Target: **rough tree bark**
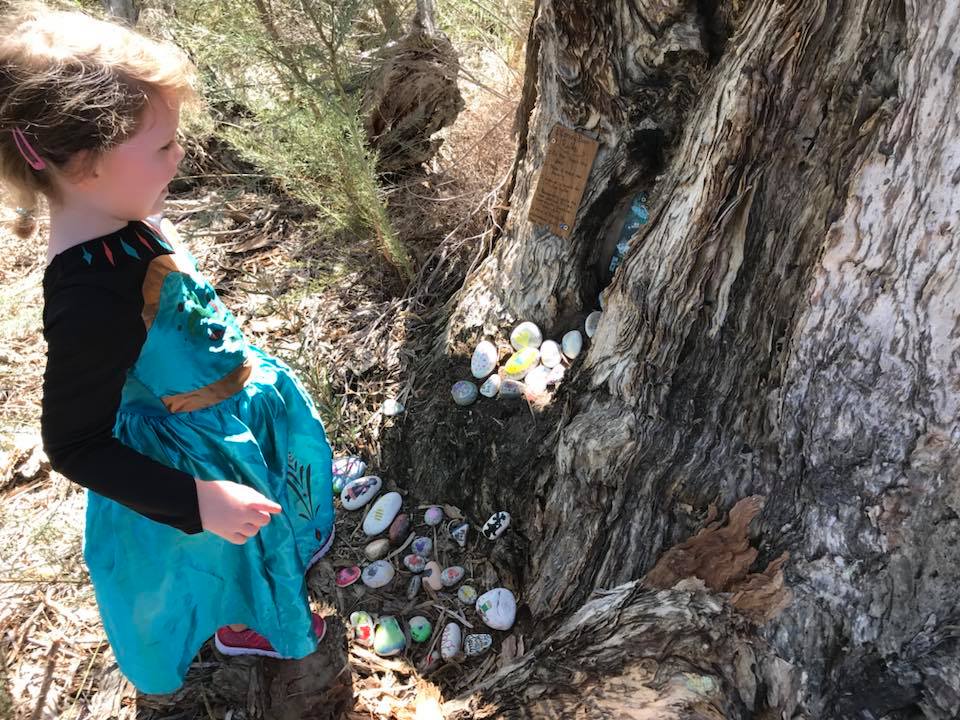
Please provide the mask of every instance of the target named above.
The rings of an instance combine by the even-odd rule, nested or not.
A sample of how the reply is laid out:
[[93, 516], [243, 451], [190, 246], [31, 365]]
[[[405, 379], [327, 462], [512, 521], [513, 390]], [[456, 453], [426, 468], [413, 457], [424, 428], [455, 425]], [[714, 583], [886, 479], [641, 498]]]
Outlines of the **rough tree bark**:
[[[957, 326], [960, 204], [960, 6], [947, 0], [598, 0], [540, 0], [532, 27], [510, 212], [493, 252], [464, 283], [433, 356], [419, 369], [420, 392], [384, 445], [385, 458], [417, 494], [460, 504], [476, 521], [507, 505], [516, 518], [509, 539], [492, 550], [503, 577], [515, 585], [545, 639], [551, 630], [574, 644], [564, 655], [588, 663], [588, 635], [571, 631], [590, 595], [641, 578], [668, 548], [694, 534], [712, 502], [725, 509], [747, 495], [765, 495], [766, 505], [750, 526], [760, 568], [789, 552], [783, 571], [794, 600], [779, 616], [752, 632], [799, 675], [797, 712], [814, 717], [960, 717], [960, 611], [958, 603], [960, 517]], [[651, 197], [651, 214], [605, 293], [605, 313], [588, 352], [546, 409], [486, 402], [467, 411], [452, 407], [442, 384], [465, 376], [470, 350], [482, 335], [501, 339], [518, 320], [536, 320], [551, 338], [578, 324], [608, 280], [604, 272], [627, 203], [641, 189]], [[571, 239], [563, 240], [527, 223], [526, 215], [551, 128], [556, 121], [596, 137], [601, 145]], [[542, 663], [526, 676], [527, 692], [559, 669], [547, 660], [558, 647], [547, 640], [523, 664]], [[625, 586], [615, 591], [624, 609], [640, 617], [658, 602]], [[620, 666], [606, 658], [603, 673], [637, 673], [635, 661], [625, 651]], [[716, 647], [744, 637], [721, 622]], [[672, 631], [678, 639], [700, 626], [682, 620]], [[775, 717], [794, 711], [781, 703]]]

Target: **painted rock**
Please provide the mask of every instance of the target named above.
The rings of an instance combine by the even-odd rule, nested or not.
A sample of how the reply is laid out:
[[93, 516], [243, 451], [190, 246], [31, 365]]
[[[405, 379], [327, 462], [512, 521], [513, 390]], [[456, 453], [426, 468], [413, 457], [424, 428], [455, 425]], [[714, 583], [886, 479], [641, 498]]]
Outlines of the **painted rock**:
[[456, 404], [462, 406], [466, 406], [475, 402], [478, 396], [478, 391], [477, 387], [473, 382], [465, 380], [455, 382], [451, 389], [451, 394]]
[[363, 531], [369, 536], [377, 535], [387, 529], [397, 515], [402, 505], [402, 496], [396, 492], [389, 492], [377, 499], [363, 521]]
[[402, 403], [395, 399], [388, 399], [383, 402], [381, 409], [383, 415], [389, 417], [396, 416], [404, 412], [405, 408]]
[[457, 592], [457, 597], [463, 604], [470, 605], [474, 604], [477, 598], [477, 592], [471, 585], [462, 585]]
[[407, 598], [411, 600], [415, 598], [419, 593], [422, 583], [422, 579], [420, 575], [413, 575], [410, 579], [407, 586], [406, 593]]
[[515, 350], [520, 350], [527, 347], [538, 348], [542, 342], [542, 334], [539, 328], [533, 322], [522, 322], [513, 330], [510, 336], [510, 340], [511, 344]]
[[464, 568], [459, 566], [452, 566], [444, 569], [440, 576], [441, 582], [444, 587], [452, 587], [462, 580], [465, 574]]
[[356, 510], [363, 506], [373, 498], [380, 490], [382, 486], [382, 480], [376, 476], [366, 476], [350, 482], [344, 487], [341, 493], [341, 501], [345, 510]]
[[429, 526], [435, 526], [442, 522], [444, 515], [443, 510], [437, 506], [432, 506], [426, 510], [424, 517], [424, 522]]
[[466, 546], [469, 528], [467, 523], [458, 524], [453, 526], [450, 531], [451, 536], [458, 544], [462, 548]]
[[512, 379], [504, 379], [500, 386], [499, 397], [506, 399], [515, 399], [521, 397], [525, 392], [525, 387], [523, 383]]
[[427, 562], [424, 558], [416, 554], [408, 554], [403, 559], [404, 566], [410, 571], [414, 573], [420, 573], [425, 569]]
[[581, 333], [577, 330], [571, 330], [562, 336], [561, 345], [563, 353], [571, 360], [576, 358], [582, 350], [583, 342]]
[[499, 357], [497, 349], [492, 342], [484, 340], [478, 344], [471, 358], [471, 372], [474, 377], [478, 379], [483, 379], [490, 375], [496, 367]]
[[443, 586], [441, 578], [441, 574], [442, 570], [437, 562], [433, 561], [428, 561], [422, 575], [425, 583], [433, 590], [440, 590]]
[[388, 533], [390, 544], [397, 546], [402, 545], [409, 535], [411, 526], [409, 516], [405, 513], [400, 513], [394, 519], [390, 525]]
[[462, 632], [460, 626], [452, 622], [446, 625], [442, 633], [440, 646], [442, 658], [448, 660], [454, 658], [459, 654], [461, 646]]
[[436, 669], [440, 665], [442, 658], [440, 651], [434, 650], [427, 655], [419, 665], [421, 673], [428, 673]]
[[385, 539], [379, 539], [367, 544], [364, 549], [364, 554], [367, 559], [371, 561], [379, 560], [385, 557], [389, 551], [390, 547], [389, 541]]
[[557, 385], [563, 380], [565, 373], [565, 369], [563, 365], [558, 365], [550, 370], [547, 379], [548, 385]]
[[509, 525], [511, 518], [510, 514], [505, 511], [500, 511], [490, 517], [481, 530], [482, 534], [489, 540], [494, 540], [500, 537]]
[[508, 630], [513, 624], [516, 614], [516, 601], [512, 592], [504, 588], [495, 588], [477, 598], [476, 609], [481, 618], [489, 627], [499, 630]]
[[500, 390], [501, 384], [501, 378], [497, 373], [487, 378], [481, 385], [479, 389], [480, 394], [486, 397], [491, 398], [496, 396]]
[[504, 379], [521, 380], [536, 366], [539, 361], [539, 350], [532, 347], [528, 347], [517, 351], [512, 355], [503, 368]]
[[415, 616], [408, 621], [411, 637], [416, 642], [421, 643], [429, 640], [432, 630], [432, 626], [429, 620], [422, 616]]
[[335, 584], [339, 587], [346, 587], [351, 585], [357, 581], [361, 575], [361, 569], [357, 566], [353, 566], [349, 567], [343, 567], [338, 569], [335, 574]]
[[595, 333], [601, 318], [602, 314], [600, 311], [594, 311], [586, 318], [584, 330], [588, 338], [592, 338]]
[[433, 543], [431, 539], [425, 536], [421, 536], [414, 539], [411, 545], [411, 549], [413, 553], [422, 557], [427, 558], [430, 556], [433, 548]]
[[388, 562], [384, 560], [377, 560], [364, 568], [362, 572], [362, 580], [364, 584], [371, 588], [379, 588], [384, 586], [390, 582], [393, 578], [395, 573], [393, 566]]
[[375, 630], [373, 644], [375, 652], [382, 656], [391, 656], [399, 653], [406, 647], [406, 639], [398, 621], [392, 616], [385, 616], [380, 618]]
[[538, 365], [528, 373], [524, 381], [527, 390], [532, 393], [537, 394], [545, 392], [548, 384], [549, 369], [542, 365]]
[[335, 459], [332, 464], [332, 472], [333, 488], [334, 492], [339, 494], [346, 484], [363, 476], [365, 472], [367, 465], [361, 458], [354, 456], [347, 456]]
[[353, 629], [354, 637], [360, 644], [368, 646], [373, 643], [374, 631], [375, 625], [372, 617], [366, 611], [357, 611], [350, 614], [350, 623]]
[[482, 654], [489, 650], [492, 645], [492, 637], [488, 634], [472, 634], [465, 637], [463, 643], [463, 649], [466, 656], [471, 657], [477, 656]]
[[543, 365], [548, 368], [552, 368], [558, 366], [562, 361], [562, 354], [560, 346], [554, 340], [548, 340], [543, 342], [539, 349], [541, 354], [540, 360]]

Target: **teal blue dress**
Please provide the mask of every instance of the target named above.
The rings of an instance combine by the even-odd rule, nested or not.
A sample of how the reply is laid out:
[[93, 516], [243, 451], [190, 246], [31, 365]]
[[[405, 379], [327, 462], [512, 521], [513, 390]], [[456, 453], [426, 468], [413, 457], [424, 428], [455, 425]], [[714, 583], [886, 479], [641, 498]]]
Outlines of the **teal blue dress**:
[[[281, 656], [300, 659], [317, 650], [304, 574], [310, 562], [331, 545], [334, 515], [331, 481], [331, 450], [315, 405], [290, 366], [246, 341], [235, 319], [197, 269], [196, 258], [172, 237], [165, 222], [153, 239], [174, 252], [178, 268], [151, 275], [158, 280], [150, 298], [149, 271], [144, 286], [145, 306], [153, 316], [141, 350], [126, 379], [113, 433], [118, 440], [154, 460], [206, 480], [231, 480], [254, 488], [283, 507], [257, 534], [239, 546], [207, 531], [191, 534], [150, 519], [89, 489], [83, 553], [92, 580], [105, 631], [121, 671], [143, 693], [171, 693], [180, 687], [201, 646], [224, 624], [243, 623], [265, 636]], [[241, 388], [228, 389], [226, 397], [196, 401], [203, 408], [170, 410], [169, 399], [212, 385], [244, 364], [250, 369]], [[157, 256], [150, 263], [170, 262], [175, 258]], [[147, 252], [131, 243], [123, 249]]]

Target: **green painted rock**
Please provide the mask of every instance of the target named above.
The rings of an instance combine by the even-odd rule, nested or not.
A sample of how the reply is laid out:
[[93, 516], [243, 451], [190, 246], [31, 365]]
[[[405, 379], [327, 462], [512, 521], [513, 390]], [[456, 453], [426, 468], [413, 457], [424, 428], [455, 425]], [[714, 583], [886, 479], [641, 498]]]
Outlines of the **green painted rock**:
[[403, 632], [396, 618], [389, 616], [385, 616], [380, 618], [375, 630], [373, 643], [375, 652], [382, 656], [391, 656], [399, 653], [405, 648], [406, 640]]
[[419, 643], [426, 642], [430, 638], [432, 630], [432, 626], [428, 619], [422, 616], [415, 616], [409, 620], [409, 624], [411, 636], [414, 641]]

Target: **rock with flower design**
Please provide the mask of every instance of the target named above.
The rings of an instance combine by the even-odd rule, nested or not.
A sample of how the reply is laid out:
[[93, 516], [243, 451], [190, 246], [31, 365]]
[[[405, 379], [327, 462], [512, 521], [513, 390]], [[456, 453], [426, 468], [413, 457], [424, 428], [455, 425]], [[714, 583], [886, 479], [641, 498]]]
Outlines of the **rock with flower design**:
[[365, 585], [371, 588], [376, 589], [387, 585], [394, 577], [395, 571], [392, 565], [388, 562], [384, 560], [378, 560], [365, 567], [362, 572], [362, 580]]
[[457, 594], [458, 599], [463, 603], [467, 605], [473, 605], [477, 598], [477, 592], [471, 585], [463, 585], [458, 589]]
[[469, 657], [474, 657], [482, 654], [489, 650], [492, 645], [492, 637], [488, 634], [472, 634], [466, 636], [463, 641], [463, 646], [464, 654]]
[[402, 496], [396, 492], [389, 492], [378, 498], [365, 517], [362, 526], [366, 535], [373, 536], [381, 533], [387, 529], [397, 515], [402, 505]]
[[403, 559], [403, 564], [410, 572], [419, 573], [425, 569], [427, 561], [422, 557], [416, 554], [408, 554]]
[[345, 486], [341, 493], [341, 501], [344, 509], [352, 511], [358, 509], [368, 503], [380, 490], [382, 486], [382, 479], [376, 476], [366, 476], [350, 482]]
[[435, 526], [442, 522], [444, 515], [442, 508], [436, 506], [432, 506], [426, 510], [424, 517], [424, 522], [429, 526]]
[[425, 558], [429, 557], [433, 548], [433, 543], [432, 539], [424, 536], [419, 536], [414, 539], [411, 545], [411, 549], [413, 553]]
[[363, 645], [370, 646], [373, 642], [375, 624], [373, 618], [366, 611], [357, 611], [350, 614], [350, 625], [352, 626], [355, 640]]
[[462, 580], [465, 574], [464, 568], [459, 566], [452, 566], [444, 569], [440, 575], [441, 582], [444, 587], [452, 587]]
[[376, 653], [386, 657], [400, 653], [406, 647], [406, 638], [398, 621], [392, 616], [385, 616], [380, 618], [375, 629], [373, 646]]
[[446, 625], [441, 636], [441, 655], [443, 659], [448, 660], [454, 658], [460, 653], [462, 636], [461, 628], [455, 623], [451, 622]]

